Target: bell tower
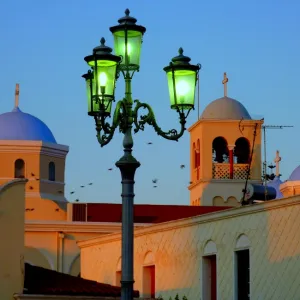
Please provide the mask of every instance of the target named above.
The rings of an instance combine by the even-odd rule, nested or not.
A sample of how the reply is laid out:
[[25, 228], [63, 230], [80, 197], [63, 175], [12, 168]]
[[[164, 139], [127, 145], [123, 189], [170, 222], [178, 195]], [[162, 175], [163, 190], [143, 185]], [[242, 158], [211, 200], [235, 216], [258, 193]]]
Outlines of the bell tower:
[[0, 185], [15, 178], [27, 178], [26, 189], [25, 218], [31, 220], [66, 220], [66, 207], [67, 201], [64, 195], [65, 175], [65, 161], [69, 150], [68, 146], [58, 144], [49, 128], [39, 119], [29, 114], [22, 112], [19, 107], [19, 86], [17, 83], [15, 93], [15, 104], [14, 109], [10, 112], [0, 114]]
[[223, 82], [224, 86], [224, 97], [218, 99], [210, 103], [205, 109], [200, 119], [193, 125], [189, 128], [190, 136], [190, 184], [189, 188], [190, 192], [190, 205], [217, 206], [239, 206], [243, 197], [243, 192], [247, 178], [249, 183], [261, 183], [261, 128], [264, 120], [253, 120], [244, 106], [239, 102], [231, 98], [227, 97], [227, 87], [228, 79], [225, 72]]

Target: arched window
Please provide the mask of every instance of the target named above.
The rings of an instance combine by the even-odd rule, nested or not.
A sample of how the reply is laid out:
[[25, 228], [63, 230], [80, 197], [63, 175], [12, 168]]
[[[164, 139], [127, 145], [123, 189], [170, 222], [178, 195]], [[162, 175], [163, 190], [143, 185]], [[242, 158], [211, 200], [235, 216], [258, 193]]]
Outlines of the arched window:
[[17, 178], [25, 178], [25, 164], [24, 160], [20, 159], [18, 159], [15, 161], [14, 170], [14, 177]]
[[216, 137], [213, 141], [212, 146], [213, 156], [213, 160], [214, 162], [219, 163], [228, 162], [228, 148], [226, 139], [222, 137]]
[[200, 166], [200, 141], [198, 138], [197, 142], [196, 153], [196, 160], [197, 168], [201, 167]]
[[245, 164], [249, 163], [250, 157], [250, 144], [248, 140], [245, 138], [243, 137], [236, 139], [234, 151], [234, 155], [238, 164]]
[[194, 168], [197, 168], [197, 159], [196, 146], [194, 142], [193, 145], [193, 156]]
[[54, 162], [50, 162], [48, 168], [48, 173], [49, 171], [48, 178], [50, 181], [55, 181], [55, 164]]

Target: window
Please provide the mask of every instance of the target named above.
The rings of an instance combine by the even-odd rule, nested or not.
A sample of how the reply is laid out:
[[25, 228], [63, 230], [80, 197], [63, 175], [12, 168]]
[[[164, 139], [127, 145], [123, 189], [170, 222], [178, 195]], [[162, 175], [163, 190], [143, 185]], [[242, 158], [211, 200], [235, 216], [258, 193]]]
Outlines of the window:
[[121, 280], [122, 272], [120, 271], [116, 271], [116, 286], [121, 287]]
[[147, 266], [143, 267], [143, 297], [146, 298], [155, 298], [155, 265], [150, 265], [152, 266]]
[[48, 172], [49, 172], [48, 176], [48, 180], [53, 181], [55, 181], [55, 164], [54, 162], [50, 162], [48, 168]]
[[210, 256], [205, 256], [204, 255], [202, 264], [203, 272], [202, 286], [203, 294], [203, 300], [217, 300], [217, 270], [216, 255], [208, 255]]
[[240, 250], [235, 252], [235, 267], [236, 277], [235, 275], [236, 281], [236, 300], [245, 300], [250, 299], [250, 264], [249, 249], [245, 250]]
[[14, 172], [14, 177], [17, 178], [25, 178], [25, 163], [22, 159], [18, 159], [15, 161]]

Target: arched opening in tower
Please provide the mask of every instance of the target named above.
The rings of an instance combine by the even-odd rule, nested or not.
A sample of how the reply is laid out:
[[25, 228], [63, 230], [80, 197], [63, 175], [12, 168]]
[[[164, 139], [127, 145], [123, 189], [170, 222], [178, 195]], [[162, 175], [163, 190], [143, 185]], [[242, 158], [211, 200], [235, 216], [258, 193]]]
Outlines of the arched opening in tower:
[[236, 163], [241, 164], [248, 164], [250, 159], [250, 145], [249, 141], [245, 138], [243, 137], [241, 137], [237, 139], [235, 143], [234, 154], [235, 159]]
[[219, 163], [228, 162], [228, 145], [226, 139], [222, 137], [216, 137], [213, 141], [212, 146], [213, 158], [213, 162]]

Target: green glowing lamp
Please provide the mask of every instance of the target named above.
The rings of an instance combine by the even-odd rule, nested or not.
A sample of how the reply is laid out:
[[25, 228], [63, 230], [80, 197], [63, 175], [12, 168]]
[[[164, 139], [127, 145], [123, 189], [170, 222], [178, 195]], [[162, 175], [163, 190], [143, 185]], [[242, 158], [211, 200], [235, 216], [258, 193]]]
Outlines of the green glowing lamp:
[[112, 102], [114, 101], [115, 84], [117, 72], [117, 67], [121, 60], [121, 57], [111, 54], [112, 48], [105, 46], [105, 39], [101, 37], [101, 45], [93, 49], [93, 54], [84, 58], [92, 70], [82, 76], [86, 80], [88, 105], [88, 114], [92, 116], [103, 115], [110, 115], [112, 106]]
[[191, 59], [188, 57], [183, 55], [183, 50], [181, 47], [179, 50], [179, 55], [173, 58], [169, 66], [165, 67], [164, 70], [167, 74], [169, 93], [171, 105], [171, 109], [181, 110], [179, 111], [194, 109], [195, 91], [196, 84], [198, 77], [198, 73], [201, 67], [200, 65], [193, 65], [189, 63]]
[[133, 17], [129, 16], [130, 12], [127, 8], [124, 16], [118, 20], [119, 25], [114, 26], [109, 29], [113, 33], [114, 39], [114, 48], [115, 54], [122, 57], [122, 60], [119, 66], [120, 70], [133, 71], [139, 71], [141, 49], [143, 33], [144, 34], [146, 30], [144, 26], [136, 25], [137, 20]]

